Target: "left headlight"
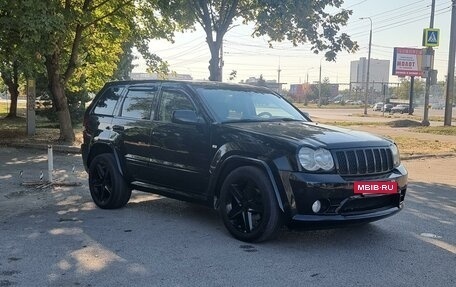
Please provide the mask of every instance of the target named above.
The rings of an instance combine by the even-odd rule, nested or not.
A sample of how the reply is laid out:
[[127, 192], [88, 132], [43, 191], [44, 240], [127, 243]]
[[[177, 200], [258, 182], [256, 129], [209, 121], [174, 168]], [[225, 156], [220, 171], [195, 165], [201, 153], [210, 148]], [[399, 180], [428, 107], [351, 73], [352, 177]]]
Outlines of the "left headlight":
[[395, 167], [399, 166], [400, 162], [400, 154], [398, 149], [396, 145], [397, 144], [392, 144], [391, 146], [391, 150], [393, 158], [393, 163]]
[[334, 161], [330, 151], [322, 148], [316, 150], [306, 147], [302, 147], [298, 153], [298, 158], [300, 163], [303, 168], [309, 171], [316, 171], [320, 169], [327, 171], [333, 170], [334, 166]]

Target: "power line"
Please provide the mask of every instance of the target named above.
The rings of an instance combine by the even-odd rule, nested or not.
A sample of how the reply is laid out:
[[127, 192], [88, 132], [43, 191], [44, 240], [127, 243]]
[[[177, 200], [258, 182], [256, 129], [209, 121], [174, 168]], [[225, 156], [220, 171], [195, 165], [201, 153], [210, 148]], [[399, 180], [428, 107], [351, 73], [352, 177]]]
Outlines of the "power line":
[[[391, 14], [388, 15], [388, 18], [381, 17], [379, 18], [372, 16], [374, 22], [389, 23], [387, 22], [395, 21], [397, 22], [387, 24], [380, 27], [387, 27], [391, 25], [395, 25], [401, 21], [405, 22], [418, 18], [419, 16], [421, 21], [423, 17], [428, 18], [430, 14], [426, 11], [429, 9], [429, 4], [406, 12], [402, 12], [397, 15]], [[354, 30], [358, 30], [362, 27], [365, 31], [361, 32], [350, 33], [350, 36], [362, 35], [368, 32], [365, 25], [358, 25], [354, 27], [350, 27], [344, 31], [348, 32]], [[441, 7], [445, 6], [444, 8], [437, 11], [437, 12], [441, 11], [450, 7], [450, 3], [441, 3], [436, 6]], [[425, 13], [418, 16], [414, 15], [420, 12], [424, 12]], [[378, 32], [378, 26], [374, 31]], [[398, 18], [403, 20], [398, 22]], [[360, 22], [362, 20], [359, 20], [354, 23]], [[398, 11], [398, 8], [393, 11]], [[408, 19], [403, 19], [402, 18], [406, 18]], [[378, 15], [380, 14], [375, 14]], [[407, 24], [409, 23], [404, 23]]]

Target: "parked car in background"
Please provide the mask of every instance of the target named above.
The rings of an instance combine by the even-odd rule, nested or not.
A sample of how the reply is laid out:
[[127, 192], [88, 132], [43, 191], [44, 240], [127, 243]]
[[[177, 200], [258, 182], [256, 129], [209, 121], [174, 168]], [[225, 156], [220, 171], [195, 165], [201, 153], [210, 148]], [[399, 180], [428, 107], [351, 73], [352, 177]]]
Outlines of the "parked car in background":
[[[407, 171], [401, 163], [398, 148], [394, 142], [368, 133], [342, 129], [312, 122], [306, 114], [269, 89], [244, 85], [210, 82], [156, 81], [120, 81], [106, 84], [86, 110], [83, 135], [82, 156], [85, 168], [88, 173], [90, 193], [95, 204], [102, 209], [121, 208], [129, 202], [132, 189], [160, 194], [168, 197], [205, 204], [217, 210], [227, 230], [237, 239], [248, 242], [272, 239], [283, 225], [311, 227], [335, 226], [375, 221], [392, 215], [402, 210], [407, 187]], [[120, 216], [119, 212], [106, 215]]]
[[413, 107], [411, 111], [409, 111], [409, 105], [401, 104], [398, 105], [390, 109], [392, 110], [390, 112], [391, 114], [398, 113], [402, 114], [407, 113], [413, 113], [414, 111]]
[[430, 107], [433, 109], [441, 110], [445, 108], [445, 104], [439, 103], [435, 104], [434, 104]]
[[52, 101], [49, 95], [42, 95], [36, 97], [35, 105], [35, 109], [37, 110], [41, 110], [49, 108], [53, 107], [52, 106]]
[[382, 112], [390, 112], [393, 107], [393, 104], [384, 104], [381, 109]]
[[384, 104], [382, 103], [384, 102], [378, 102], [379, 103], [375, 103], [373, 106], [373, 111], [381, 111], [382, 108]]

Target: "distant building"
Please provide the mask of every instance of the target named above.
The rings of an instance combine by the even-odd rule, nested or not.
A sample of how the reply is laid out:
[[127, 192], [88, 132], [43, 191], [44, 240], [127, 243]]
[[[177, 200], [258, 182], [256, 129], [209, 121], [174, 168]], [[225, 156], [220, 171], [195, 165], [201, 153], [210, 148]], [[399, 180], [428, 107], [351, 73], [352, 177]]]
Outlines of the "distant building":
[[[378, 92], [382, 91], [382, 83], [386, 83], [389, 81], [390, 67], [390, 61], [386, 60], [372, 59], [371, 57], [370, 64], [369, 83], [369, 87], [373, 89]], [[367, 75], [367, 58], [363, 57], [356, 61], [352, 61], [350, 65], [350, 81], [352, 84], [352, 89], [356, 89], [360, 90], [365, 88]]]
[[[320, 87], [319, 82], [311, 84], [306, 83], [302, 84], [291, 84], [289, 94], [295, 101], [299, 102], [303, 102], [305, 103], [310, 100], [311, 97], [316, 98]], [[339, 84], [322, 83], [321, 89], [322, 88], [321, 96], [323, 102], [327, 102], [339, 94]]]
[[290, 89], [289, 94], [293, 100], [299, 103], [303, 102], [307, 103], [312, 92], [311, 85], [307, 83], [303, 84], [290, 84]]
[[160, 79], [177, 80], [193, 80], [192, 76], [187, 74], [183, 74], [171, 73], [164, 77], [160, 76], [156, 73], [131, 73], [130, 76], [132, 80], [156, 80]]
[[254, 77], [250, 77], [246, 80], [241, 81], [242, 84], [247, 84], [257, 86], [263, 86], [268, 88], [274, 91], [278, 92], [282, 91], [282, 85], [285, 83], [277, 83], [277, 81], [275, 80], [266, 80]]

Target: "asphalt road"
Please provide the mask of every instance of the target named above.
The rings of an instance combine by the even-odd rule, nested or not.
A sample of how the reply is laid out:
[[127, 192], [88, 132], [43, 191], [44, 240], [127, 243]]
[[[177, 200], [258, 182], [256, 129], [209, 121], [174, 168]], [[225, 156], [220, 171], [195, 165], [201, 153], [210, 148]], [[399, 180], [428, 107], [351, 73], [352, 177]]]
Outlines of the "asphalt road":
[[111, 211], [97, 209], [91, 201], [88, 191], [87, 180], [79, 155], [54, 154], [55, 178], [70, 183], [81, 182], [81, 186], [40, 189], [21, 186], [21, 182], [38, 181], [41, 171], [45, 172], [47, 165], [44, 151], [26, 149], [0, 148], [0, 287], [7, 286], [456, 286], [456, 186], [445, 184], [431, 184], [415, 180], [410, 183], [404, 210], [395, 216], [364, 226], [318, 231], [291, 231], [284, 229], [277, 240], [261, 244], [247, 244], [233, 239], [225, 230], [215, 211], [195, 205], [136, 192], [126, 208]]
[[[328, 120], [328, 119], [336, 121], [344, 121], [349, 120], [355, 122], [388, 122], [395, 119], [407, 118], [410, 116], [407, 114], [397, 114], [391, 115], [388, 113], [383, 113], [379, 111], [372, 111], [372, 108], [370, 106], [367, 112], [368, 116], [363, 116], [363, 108], [351, 108], [349, 107], [341, 109], [322, 108], [312, 108], [306, 109], [305, 107], [300, 109], [307, 112], [308, 112], [312, 118], [316, 121], [323, 119]], [[444, 110], [433, 109], [429, 109], [429, 117], [431, 120], [435, 120], [435, 118], [444, 118]], [[415, 109], [414, 116], [422, 120], [424, 112], [422, 107], [420, 107]], [[444, 124], [441, 122], [431, 121], [431, 126], [441, 126]], [[453, 108], [452, 113], [452, 118], [456, 120], [456, 108]]]

